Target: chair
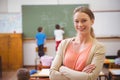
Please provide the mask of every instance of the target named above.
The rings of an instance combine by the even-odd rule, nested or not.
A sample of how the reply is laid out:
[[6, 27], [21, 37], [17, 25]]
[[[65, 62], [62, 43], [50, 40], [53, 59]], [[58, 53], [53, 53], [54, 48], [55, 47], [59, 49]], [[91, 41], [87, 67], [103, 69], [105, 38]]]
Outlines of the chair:
[[114, 63], [111, 68], [115, 68], [120, 69], [120, 65], [118, 65]]
[[104, 79], [105, 80], [108, 80], [108, 78], [106, 74], [101, 71], [98, 78], [96, 79], [99, 80], [104, 80], [102, 79], [103, 77]]
[[120, 80], [120, 69], [109, 69], [109, 80]]
[[38, 68], [36, 69], [41, 70], [43, 68], [50, 68], [51, 65], [53, 60], [53, 58], [54, 57], [45, 55], [41, 57], [39, 61], [39, 64], [37, 66]]
[[[37, 65], [40, 64], [40, 57], [39, 59], [38, 55], [36, 55], [35, 62], [35, 68], [37, 71]], [[47, 52], [47, 47], [44, 47], [44, 52]], [[35, 50], [38, 54], [38, 47], [36, 47]]]

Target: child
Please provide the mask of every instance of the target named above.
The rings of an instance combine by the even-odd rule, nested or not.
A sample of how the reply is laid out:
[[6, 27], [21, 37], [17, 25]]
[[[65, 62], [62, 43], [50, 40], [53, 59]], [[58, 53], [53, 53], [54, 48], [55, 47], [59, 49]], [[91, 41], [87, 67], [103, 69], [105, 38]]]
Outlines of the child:
[[57, 24], [56, 23], [54, 33], [56, 44], [56, 52], [57, 50], [57, 49], [60, 43], [63, 39], [64, 30], [60, 28], [61, 27]]
[[120, 65], [120, 50], [118, 50], [117, 54], [118, 58], [115, 59], [115, 63], [116, 65]]
[[30, 78], [30, 74], [28, 69], [24, 68], [21, 68], [17, 70], [17, 79], [20, 80], [29, 80]]
[[38, 48], [38, 53], [39, 57], [43, 56], [44, 54], [44, 46], [46, 39], [46, 35], [47, 34], [43, 33], [43, 28], [42, 27], [38, 27], [38, 33], [36, 33], [36, 41]]

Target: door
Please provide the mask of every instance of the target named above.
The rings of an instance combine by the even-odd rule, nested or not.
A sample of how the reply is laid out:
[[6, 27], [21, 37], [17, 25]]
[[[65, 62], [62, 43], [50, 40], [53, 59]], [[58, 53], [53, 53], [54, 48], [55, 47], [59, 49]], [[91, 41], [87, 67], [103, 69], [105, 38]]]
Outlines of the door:
[[10, 55], [9, 53], [9, 67], [11, 70], [15, 70], [21, 67], [22, 67], [22, 36], [18, 34], [12, 34], [14, 35], [10, 35], [10, 38], [9, 43], [10, 41], [9, 51]]
[[0, 54], [2, 62], [2, 70], [8, 70], [9, 66], [8, 67], [9, 61], [8, 63], [9, 59], [8, 55], [9, 53], [8, 49], [9, 45], [9, 35], [0, 35]]

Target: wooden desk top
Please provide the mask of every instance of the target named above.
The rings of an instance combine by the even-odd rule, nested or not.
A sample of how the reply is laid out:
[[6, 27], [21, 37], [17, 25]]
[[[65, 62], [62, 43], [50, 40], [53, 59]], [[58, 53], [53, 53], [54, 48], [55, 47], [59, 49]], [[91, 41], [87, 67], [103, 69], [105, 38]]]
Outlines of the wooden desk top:
[[37, 73], [31, 75], [31, 77], [49, 77], [49, 72], [50, 74], [49, 69], [41, 69], [43, 70], [38, 70]]
[[110, 73], [113, 75], [118, 76], [116, 75], [120, 76], [120, 69], [109, 69]]

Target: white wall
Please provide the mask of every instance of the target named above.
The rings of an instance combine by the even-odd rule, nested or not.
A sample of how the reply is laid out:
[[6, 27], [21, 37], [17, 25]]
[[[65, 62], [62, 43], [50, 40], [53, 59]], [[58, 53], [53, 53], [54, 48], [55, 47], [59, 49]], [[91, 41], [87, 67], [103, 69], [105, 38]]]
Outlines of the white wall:
[[[35, 40], [31, 40], [29, 41], [24, 41], [23, 48], [24, 49], [23, 52], [24, 53], [23, 56], [24, 61], [24, 65], [31, 65], [35, 64], [35, 58], [39, 58], [38, 55], [37, 51], [36, 53], [36, 48], [37, 46]], [[54, 57], [56, 53], [55, 52], [55, 41], [53, 40], [47, 40], [45, 46], [46, 48], [47, 46], [47, 51], [44, 53], [49, 56], [53, 56]]]
[[[59, 4], [57, 5], [62, 4], [89, 4], [90, 8], [95, 11], [98, 10], [96, 11], [100, 10], [98, 11], [103, 10], [120, 10], [119, 4], [120, 6], [120, 0], [102, 0], [104, 1], [98, 0], [8, 0], [8, 6], [7, 4], [8, 10], [8, 12], [21, 12], [21, 6], [24, 5], [44, 5], [55, 4]], [[7, 3], [7, 0], [0, 0], [1, 2], [5, 2], [6, 1]]]
[[[118, 10], [120, 11], [120, 6], [119, 8], [120, 2], [120, 0], [0, 0], [0, 13], [4, 13], [2, 12], [9, 13], [20, 13], [20, 14], [22, 13], [21, 8], [22, 5], [48, 5], [52, 4], [50, 5], [56, 4], [54, 5], [59, 4], [57, 5], [64, 4], [89, 4], [90, 8], [94, 11], [103, 11]], [[36, 44], [34, 40], [30, 41], [23, 41], [23, 61], [24, 65], [34, 65], [35, 63], [34, 61], [37, 55], [36, 55], [37, 53], [35, 51]], [[105, 44], [107, 52], [106, 55], [116, 55], [118, 49], [120, 49], [120, 39], [98, 39]], [[48, 49], [47, 54], [51, 56], [55, 56], [55, 44], [54, 40], [47, 41], [46, 45]], [[21, 28], [22, 30], [22, 25]]]
[[24, 5], [44, 5], [48, 4], [46, 5], [51, 4], [59, 4], [57, 5], [62, 4], [89, 4], [91, 9], [95, 11], [98, 10], [120, 10], [119, 4], [120, 6], [120, 0], [103, 0], [105, 1], [97, 0], [0, 0], [0, 12], [21, 12], [21, 6]]
[[7, 0], [0, 0], [0, 12], [8, 12], [8, 4]]
[[113, 55], [113, 56], [117, 55], [117, 52], [120, 48], [120, 39], [97, 39], [104, 44], [106, 48], [106, 56], [110, 56]]

